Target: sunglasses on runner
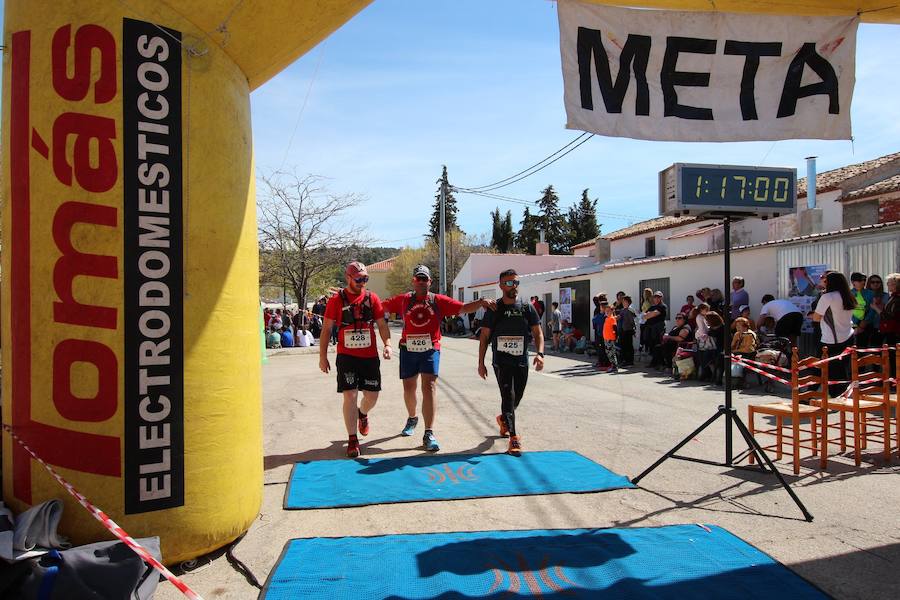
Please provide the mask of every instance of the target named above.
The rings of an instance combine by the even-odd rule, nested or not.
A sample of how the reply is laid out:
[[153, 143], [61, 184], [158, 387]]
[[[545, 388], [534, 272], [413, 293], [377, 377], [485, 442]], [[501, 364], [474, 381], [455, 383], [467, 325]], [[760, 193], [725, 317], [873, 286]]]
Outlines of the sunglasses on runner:
[[354, 278], [354, 282], [358, 284], [362, 284], [368, 282], [369, 278], [368, 276], [361, 276], [363, 277]]
[[430, 281], [430, 277], [423, 275], [419, 275], [415, 277], [416, 282], [417, 281], [424, 282]]
[[507, 280], [509, 281], [501, 282], [502, 287], [503, 286], [508, 287], [518, 287], [521, 281], [517, 280]]

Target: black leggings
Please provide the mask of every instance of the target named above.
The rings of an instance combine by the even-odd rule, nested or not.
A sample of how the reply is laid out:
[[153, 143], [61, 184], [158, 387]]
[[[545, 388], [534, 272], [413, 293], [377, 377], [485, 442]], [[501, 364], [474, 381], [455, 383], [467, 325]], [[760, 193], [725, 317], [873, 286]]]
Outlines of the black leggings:
[[494, 372], [501, 392], [501, 413], [506, 423], [511, 435], [516, 435], [515, 422], [515, 410], [522, 399], [527, 383], [529, 369], [527, 364], [523, 365], [501, 365], [494, 366]]

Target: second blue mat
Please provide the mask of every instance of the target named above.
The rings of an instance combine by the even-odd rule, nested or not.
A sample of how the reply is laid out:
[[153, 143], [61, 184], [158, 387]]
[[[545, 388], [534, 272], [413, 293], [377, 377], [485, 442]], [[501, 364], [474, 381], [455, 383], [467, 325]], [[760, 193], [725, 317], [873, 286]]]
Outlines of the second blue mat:
[[303, 509], [360, 506], [376, 504], [503, 496], [593, 492], [635, 486], [625, 477], [614, 473], [581, 455], [570, 451], [525, 452], [520, 458], [504, 454], [468, 455], [424, 455], [400, 458], [312, 461], [295, 463], [283, 503], [285, 509]]
[[764, 553], [725, 530], [714, 526], [678, 525], [654, 528], [498, 531], [413, 534], [364, 537], [294, 539], [287, 543], [260, 596], [266, 600], [345, 600], [351, 598], [374, 600], [476, 599], [502, 600], [507, 598], [653, 600], [711, 600], [758, 599], [824, 600], [827, 596]]

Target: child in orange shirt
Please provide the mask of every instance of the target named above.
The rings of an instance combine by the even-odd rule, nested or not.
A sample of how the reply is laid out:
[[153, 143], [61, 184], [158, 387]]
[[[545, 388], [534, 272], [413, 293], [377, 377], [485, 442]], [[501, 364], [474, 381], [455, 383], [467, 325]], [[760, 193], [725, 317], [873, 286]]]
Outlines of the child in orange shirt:
[[606, 302], [601, 302], [600, 307], [605, 312], [606, 316], [603, 326], [603, 340], [610, 366], [606, 373], [616, 373], [618, 370], [618, 364], [615, 341], [617, 336], [616, 325], [616, 318], [613, 311], [613, 307]]

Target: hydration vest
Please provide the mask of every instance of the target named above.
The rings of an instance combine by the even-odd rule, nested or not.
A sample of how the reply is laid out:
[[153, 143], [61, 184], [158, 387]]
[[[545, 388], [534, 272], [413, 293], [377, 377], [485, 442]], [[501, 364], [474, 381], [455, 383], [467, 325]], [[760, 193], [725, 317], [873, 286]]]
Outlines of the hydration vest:
[[[429, 305], [440, 320], [440, 312], [433, 292], [428, 292], [424, 301], [425, 304]], [[416, 304], [421, 303], [416, 300], [416, 296], [415, 292], [408, 292], [408, 302], [406, 312], [411, 311]]]
[[339, 293], [342, 302], [341, 321], [341, 326], [351, 326], [355, 329], [361, 329], [369, 325], [374, 319], [374, 312], [371, 299], [371, 292], [366, 290], [362, 301], [351, 303], [346, 294], [345, 290], [341, 289]]

